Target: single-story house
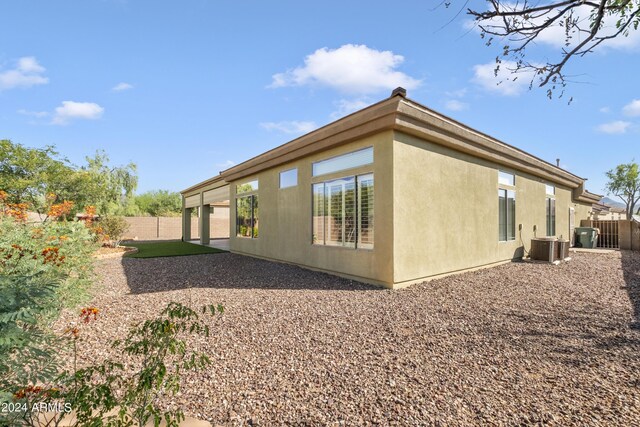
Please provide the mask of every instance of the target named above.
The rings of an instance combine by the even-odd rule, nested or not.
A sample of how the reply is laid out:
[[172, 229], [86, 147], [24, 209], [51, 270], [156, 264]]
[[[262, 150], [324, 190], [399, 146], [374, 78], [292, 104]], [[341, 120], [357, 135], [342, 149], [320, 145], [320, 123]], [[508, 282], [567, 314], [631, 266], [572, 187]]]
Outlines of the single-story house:
[[[590, 208], [602, 197], [585, 191], [585, 179], [469, 127], [406, 97], [406, 91], [398, 87], [390, 97], [226, 170], [214, 177], [182, 191], [184, 206], [183, 239], [190, 240], [190, 211], [198, 207], [201, 218], [208, 218], [213, 203], [230, 200], [230, 250], [236, 253], [294, 264], [391, 288], [398, 288], [446, 274], [495, 265], [524, 257], [532, 237], [553, 236], [572, 238], [574, 226], [590, 216]], [[201, 243], [209, 244], [209, 221], [200, 220]]]
[[592, 213], [590, 219], [595, 220], [627, 220], [626, 208], [611, 206], [605, 203], [599, 202], [593, 204], [591, 209]]

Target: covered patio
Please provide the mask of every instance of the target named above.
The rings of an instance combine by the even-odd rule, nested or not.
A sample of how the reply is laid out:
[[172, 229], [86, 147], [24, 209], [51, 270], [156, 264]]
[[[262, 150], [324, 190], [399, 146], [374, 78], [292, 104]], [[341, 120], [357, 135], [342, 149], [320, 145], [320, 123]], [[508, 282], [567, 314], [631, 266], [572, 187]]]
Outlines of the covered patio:
[[[195, 186], [188, 190], [189, 195], [183, 198], [182, 227], [182, 235], [184, 241], [210, 246], [229, 251], [229, 233], [231, 228], [229, 203], [230, 195], [230, 187], [223, 179], [214, 179]], [[198, 213], [197, 229], [196, 233], [192, 233], [192, 217], [194, 210]]]

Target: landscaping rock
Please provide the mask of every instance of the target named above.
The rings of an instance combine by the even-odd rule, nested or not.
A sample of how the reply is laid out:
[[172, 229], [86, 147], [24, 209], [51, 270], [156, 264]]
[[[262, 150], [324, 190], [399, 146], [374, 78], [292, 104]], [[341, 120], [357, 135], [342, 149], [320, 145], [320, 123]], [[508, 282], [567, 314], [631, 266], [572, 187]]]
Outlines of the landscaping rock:
[[[131, 324], [156, 316], [169, 301], [177, 301], [197, 306], [222, 303], [226, 311], [219, 319], [211, 319], [212, 336], [189, 338], [190, 346], [206, 352], [214, 363], [206, 370], [184, 374], [181, 393], [166, 402], [181, 405], [187, 415], [207, 420], [214, 425], [448, 425], [636, 425], [640, 417], [640, 330], [632, 328], [640, 316], [640, 255], [622, 251], [608, 254], [575, 253], [572, 262], [558, 265], [515, 263], [439, 279], [398, 291], [385, 290], [309, 270], [228, 253], [151, 259], [112, 259], [97, 261], [101, 284], [91, 304], [101, 309], [99, 319], [85, 328], [79, 364], [90, 364], [108, 357], [127, 363], [110, 345], [112, 339], [123, 338]], [[59, 325], [75, 320], [75, 313], [66, 313]]]

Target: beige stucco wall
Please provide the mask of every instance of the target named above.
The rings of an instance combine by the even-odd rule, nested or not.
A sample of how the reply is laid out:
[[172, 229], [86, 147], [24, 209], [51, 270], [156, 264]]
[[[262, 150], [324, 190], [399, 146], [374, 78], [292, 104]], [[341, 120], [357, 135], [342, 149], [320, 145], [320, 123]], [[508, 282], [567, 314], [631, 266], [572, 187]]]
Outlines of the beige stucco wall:
[[[554, 184], [556, 188], [556, 235], [569, 239], [569, 207], [575, 208], [575, 224], [589, 217], [591, 204], [574, 203], [569, 188], [450, 149], [398, 131], [386, 131], [351, 143], [274, 167], [229, 183], [230, 213], [229, 230], [231, 251], [243, 254], [292, 263], [390, 287], [401, 287], [439, 275], [481, 267], [521, 257], [534, 236], [533, 227], [537, 225], [537, 236], [546, 236], [545, 184]], [[375, 244], [373, 250], [312, 245], [312, 183], [368, 173], [374, 173]], [[259, 237], [254, 239], [235, 236], [235, 186], [255, 179], [259, 180]], [[516, 241], [498, 242], [498, 169], [516, 174]], [[312, 163], [369, 146], [374, 146], [374, 164], [312, 178]], [[298, 185], [283, 189], [279, 189], [279, 172], [298, 167]], [[188, 196], [227, 184], [223, 182], [214, 182], [184, 194]], [[192, 235], [197, 236], [197, 228], [192, 227]], [[518, 231], [518, 224], [522, 224], [522, 233]]]
[[[235, 186], [258, 178], [259, 182], [258, 198], [259, 202], [259, 237], [254, 239], [235, 236], [235, 225], [232, 220], [230, 250], [235, 252], [293, 263], [352, 277], [369, 282], [389, 285], [393, 283], [393, 227], [393, 198], [392, 167], [393, 157], [392, 132], [388, 131], [273, 168], [231, 183], [231, 192], [235, 193]], [[374, 173], [374, 195], [375, 241], [373, 249], [356, 249], [316, 245], [312, 245], [312, 183], [367, 173]], [[311, 168], [313, 162], [368, 147], [374, 146], [374, 164], [312, 178]], [[298, 167], [298, 186], [279, 189], [279, 172]], [[231, 218], [235, 218], [235, 201], [231, 198]]]
[[[537, 225], [537, 236], [546, 236], [545, 183], [554, 184], [539, 178], [499, 166], [396, 131], [393, 146], [394, 194], [396, 202], [394, 206], [394, 283], [399, 287], [426, 278], [452, 272], [479, 267], [522, 257], [524, 248], [530, 248], [530, 239], [534, 236], [533, 227]], [[516, 207], [516, 241], [498, 242], [498, 170], [515, 173]], [[588, 217], [589, 206], [572, 202], [570, 189], [556, 185], [556, 235], [569, 238], [569, 207], [576, 208], [576, 225], [580, 223], [580, 219]], [[522, 225], [521, 240], [518, 224]]]

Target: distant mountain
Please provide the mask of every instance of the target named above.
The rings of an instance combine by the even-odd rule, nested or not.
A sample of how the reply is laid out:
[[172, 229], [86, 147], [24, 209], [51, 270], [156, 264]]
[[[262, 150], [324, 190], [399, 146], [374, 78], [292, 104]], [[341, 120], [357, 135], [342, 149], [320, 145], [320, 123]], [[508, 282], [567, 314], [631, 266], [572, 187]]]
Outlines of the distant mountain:
[[602, 203], [613, 207], [626, 208], [626, 205], [620, 201], [617, 201], [613, 199], [606, 197], [605, 197], [600, 200], [600, 203]]

